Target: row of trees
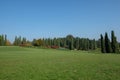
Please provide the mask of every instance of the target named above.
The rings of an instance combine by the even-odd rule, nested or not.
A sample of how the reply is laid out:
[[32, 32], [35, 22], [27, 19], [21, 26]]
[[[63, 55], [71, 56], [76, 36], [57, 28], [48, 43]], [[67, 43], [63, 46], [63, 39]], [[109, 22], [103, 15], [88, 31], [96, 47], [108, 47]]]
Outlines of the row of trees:
[[107, 33], [106, 32], [104, 38], [102, 34], [101, 35], [101, 52], [104, 53], [118, 53], [119, 51], [119, 42], [118, 44], [117, 39], [114, 33], [114, 31], [111, 31], [111, 42], [110, 40]]
[[[71, 35], [67, 35], [66, 37], [60, 38], [52, 38], [54, 39], [49, 38], [37, 39], [33, 39], [33, 41], [31, 41], [31, 42], [27, 40], [27, 39], [23, 37], [23, 39], [20, 35], [19, 37], [16, 36], [14, 41], [12, 45], [19, 46], [35, 46], [39, 47], [54, 48], [63, 48], [71, 50], [94, 50], [98, 48], [101, 48], [101, 52], [104, 53], [118, 53], [120, 48], [120, 44], [117, 42], [117, 38], [114, 33], [114, 31], [111, 31], [111, 41], [109, 38], [107, 33], [106, 32], [104, 37], [101, 33], [101, 38], [97, 40], [93, 39], [85, 38], [75, 37]], [[0, 35], [0, 46], [4, 46], [11, 45], [10, 41], [8, 40], [7, 39], [7, 35]]]
[[0, 35], [0, 44], [1, 46], [5, 46], [6, 45], [7, 37], [6, 35]]
[[7, 35], [0, 35], [0, 46], [7, 46], [11, 45], [10, 41], [8, 40], [7, 39]]
[[64, 38], [59, 38], [49, 39], [51, 38], [45, 39], [37, 39], [39, 40], [34, 39], [32, 43], [34, 46], [43, 46], [47, 47], [51, 48], [49, 47], [56, 48], [54, 47], [59, 48], [57, 47], [66, 48], [72, 50], [76, 49], [77, 50], [94, 50], [98, 47], [97, 46], [95, 39], [91, 40], [87, 38], [84, 38], [74, 37], [71, 35], [69, 35]]
[[17, 37], [16, 35], [14, 42], [13, 41], [13, 45], [18, 46], [32, 46], [30, 41], [26, 41], [28, 40], [24, 37], [22, 38], [21, 36]]
[[25, 45], [26, 41], [27, 43], [26, 38], [21, 38], [21, 36], [18, 37], [16, 36], [13, 44], [16, 46], [20, 45], [24, 43]]

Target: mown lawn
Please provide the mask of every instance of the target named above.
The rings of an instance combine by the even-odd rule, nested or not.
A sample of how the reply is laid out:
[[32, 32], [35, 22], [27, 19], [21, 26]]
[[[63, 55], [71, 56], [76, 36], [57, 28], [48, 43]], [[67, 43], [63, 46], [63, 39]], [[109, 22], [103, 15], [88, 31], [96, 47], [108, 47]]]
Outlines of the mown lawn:
[[81, 51], [71, 51], [46, 49], [25, 48], [20, 47], [0, 47], [0, 80], [120, 80], [120, 55], [118, 54], [103, 54], [95, 52], [96, 53]]

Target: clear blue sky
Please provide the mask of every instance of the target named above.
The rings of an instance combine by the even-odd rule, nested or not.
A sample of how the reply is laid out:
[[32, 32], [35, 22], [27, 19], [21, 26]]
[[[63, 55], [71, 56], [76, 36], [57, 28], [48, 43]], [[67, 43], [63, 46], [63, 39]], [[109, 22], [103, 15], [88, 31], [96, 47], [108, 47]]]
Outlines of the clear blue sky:
[[0, 0], [0, 34], [8, 34], [8, 40], [9, 38], [12, 42], [15, 36], [17, 36], [22, 35], [20, 36], [25, 37], [30, 40], [31, 40], [34, 38], [43, 38], [63, 37], [67, 35], [67, 34], [71, 34], [75, 36], [83, 37], [87, 37], [91, 39], [96, 38], [94, 39], [98, 39], [99, 38], [101, 33], [103, 34], [106, 32], [110, 33], [111, 30], [114, 30], [119, 41], [120, 41], [120, 0]]

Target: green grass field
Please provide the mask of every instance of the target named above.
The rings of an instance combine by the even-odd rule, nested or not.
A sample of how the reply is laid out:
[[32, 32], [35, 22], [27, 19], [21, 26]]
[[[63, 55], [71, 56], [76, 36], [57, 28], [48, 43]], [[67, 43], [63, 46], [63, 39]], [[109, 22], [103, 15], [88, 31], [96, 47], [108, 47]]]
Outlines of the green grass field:
[[120, 55], [118, 54], [103, 54], [81, 51], [69, 51], [61, 50], [43, 49], [28, 48], [16, 47], [0, 47], [0, 80], [120, 80]]

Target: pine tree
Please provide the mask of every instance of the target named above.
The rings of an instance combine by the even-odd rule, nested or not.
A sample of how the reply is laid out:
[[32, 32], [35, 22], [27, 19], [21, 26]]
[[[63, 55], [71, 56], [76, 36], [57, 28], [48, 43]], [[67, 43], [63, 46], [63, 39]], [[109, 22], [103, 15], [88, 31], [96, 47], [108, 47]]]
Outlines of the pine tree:
[[67, 45], [70, 50], [73, 50], [74, 48], [74, 37], [71, 35], [69, 35], [66, 37], [67, 41]]
[[0, 47], [2, 44], [1, 43], [2, 37], [0, 34]]
[[66, 38], [63, 38], [63, 47], [66, 48]]
[[[101, 38], [96, 41], [97, 47], [97, 48], [101, 48]], [[102, 37], [103, 37], [103, 36], [102, 35]]]
[[20, 45], [22, 43], [21, 36], [19, 36], [18, 41], [18, 45]]
[[88, 50], [87, 47], [87, 39], [84, 39], [84, 45], [83, 50]]
[[7, 35], [5, 35], [5, 42], [4, 43], [6, 47], [7, 39]]
[[17, 36], [15, 36], [14, 45], [17, 46], [18, 45]]
[[105, 44], [104, 39], [102, 33], [101, 35], [101, 52], [103, 53], [107, 52], [105, 50]]
[[1, 40], [1, 45], [4, 46], [4, 35], [2, 35]]
[[81, 38], [80, 41], [80, 49], [82, 50], [86, 50], [86, 47], [85, 38]]
[[51, 40], [52, 39], [48, 38], [48, 46], [49, 46], [53, 45], [51, 44]]
[[89, 41], [91, 40], [87, 39], [87, 50], [91, 49], [89, 48], [90, 44]]
[[117, 41], [115, 36], [114, 31], [111, 31], [111, 43], [112, 51], [113, 53], [117, 53]]
[[96, 48], [96, 42], [94, 38], [93, 40], [93, 50], [97, 49]]
[[57, 42], [57, 46], [60, 47], [60, 39], [58, 37]]
[[75, 49], [74, 48], [74, 45], [73, 47], [74, 43], [74, 39], [72, 37], [71, 40], [71, 50]]
[[112, 52], [110, 40], [109, 41], [108, 35], [109, 34], [105, 33], [105, 45], [106, 53], [111, 53]]
[[23, 37], [21, 44], [26, 44], [27, 41], [26, 38]]
[[77, 37], [75, 42], [75, 46], [78, 51], [79, 49], [79, 38]]

